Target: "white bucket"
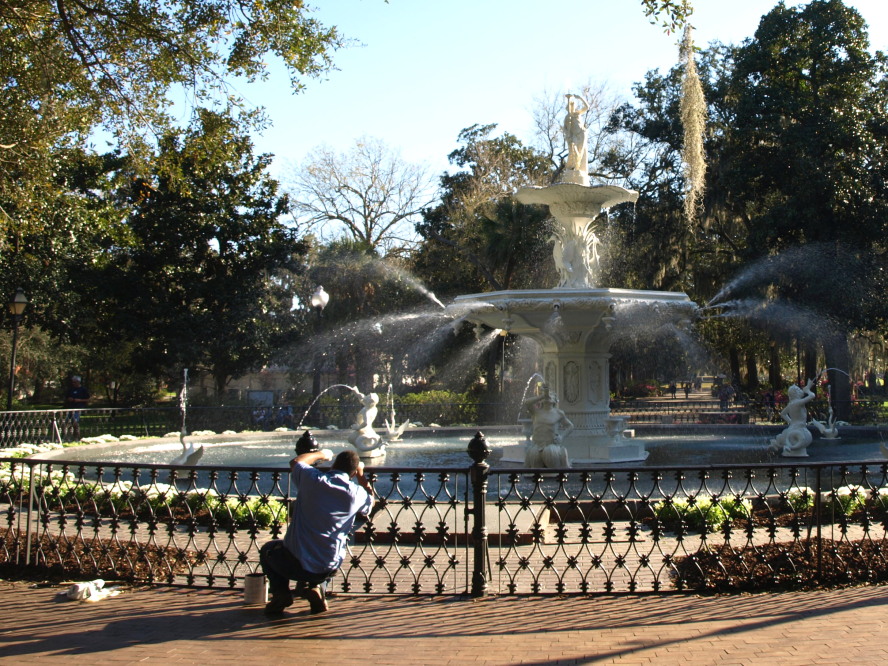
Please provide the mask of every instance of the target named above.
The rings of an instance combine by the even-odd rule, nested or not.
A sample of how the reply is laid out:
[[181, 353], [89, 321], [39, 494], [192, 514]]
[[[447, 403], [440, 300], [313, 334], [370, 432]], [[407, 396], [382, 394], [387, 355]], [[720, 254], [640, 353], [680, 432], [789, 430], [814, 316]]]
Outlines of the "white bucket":
[[267, 603], [268, 596], [267, 593], [267, 585], [266, 576], [261, 573], [250, 573], [245, 576], [244, 583], [244, 601], [245, 605], [263, 605]]

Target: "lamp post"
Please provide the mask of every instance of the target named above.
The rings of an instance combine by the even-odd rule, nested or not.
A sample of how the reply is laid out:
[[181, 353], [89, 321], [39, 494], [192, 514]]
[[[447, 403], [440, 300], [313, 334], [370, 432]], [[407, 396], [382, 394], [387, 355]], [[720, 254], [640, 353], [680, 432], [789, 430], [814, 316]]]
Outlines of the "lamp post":
[[13, 333], [11, 350], [10, 373], [6, 409], [11, 412], [12, 406], [12, 398], [14, 390], [17, 346], [18, 327], [22, 317], [28, 301], [22, 289], [18, 288], [13, 298], [8, 305], [8, 308], [13, 320]]
[[[311, 305], [315, 309], [317, 316], [315, 327], [315, 332], [316, 336], [320, 332], [322, 316], [323, 311], [329, 302], [330, 296], [324, 289], [322, 285], [318, 287], [311, 297]], [[315, 355], [314, 366], [312, 392], [312, 401], [316, 400], [320, 396], [321, 370], [321, 353], [316, 351]], [[317, 404], [314, 409], [314, 418], [318, 413]]]

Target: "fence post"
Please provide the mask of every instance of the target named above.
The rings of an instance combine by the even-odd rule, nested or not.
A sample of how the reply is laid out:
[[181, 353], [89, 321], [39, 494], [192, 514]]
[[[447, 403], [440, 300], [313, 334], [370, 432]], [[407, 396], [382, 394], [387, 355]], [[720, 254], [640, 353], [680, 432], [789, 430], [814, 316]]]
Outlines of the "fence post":
[[488, 585], [486, 564], [488, 559], [488, 537], [485, 506], [489, 472], [489, 465], [485, 461], [489, 457], [491, 450], [482, 432], [478, 431], [469, 443], [467, 451], [474, 462], [470, 469], [470, 480], [473, 492], [473, 507], [466, 510], [474, 516], [472, 531], [473, 545], [473, 569], [471, 585], [471, 596], [476, 597], [484, 596], [487, 592]]
[[[818, 466], [816, 470], [816, 485], [814, 513], [815, 513], [817, 541], [817, 581], [822, 580], [822, 556], [823, 548], [822, 527], [823, 517], [822, 513], [823, 509], [822, 494], [822, 468]], [[834, 502], [829, 503], [834, 507]]]

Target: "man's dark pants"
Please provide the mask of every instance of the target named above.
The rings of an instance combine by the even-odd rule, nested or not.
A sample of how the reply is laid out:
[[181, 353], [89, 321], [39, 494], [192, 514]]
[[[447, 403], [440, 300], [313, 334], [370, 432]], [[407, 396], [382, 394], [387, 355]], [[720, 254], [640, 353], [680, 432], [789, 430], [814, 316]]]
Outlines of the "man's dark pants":
[[319, 574], [306, 571], [302, 566], [300, 562], [286, 547], [283, 540], [277, 539], [266, 543], [261, 547], [259, 555], [262, 569], [268, 579], [270, 592], [273, 596], [290, 595], [289, 585], [291, 580], [303, 583], [310, 587], [322, 586], [336, 571], [323, 572]]

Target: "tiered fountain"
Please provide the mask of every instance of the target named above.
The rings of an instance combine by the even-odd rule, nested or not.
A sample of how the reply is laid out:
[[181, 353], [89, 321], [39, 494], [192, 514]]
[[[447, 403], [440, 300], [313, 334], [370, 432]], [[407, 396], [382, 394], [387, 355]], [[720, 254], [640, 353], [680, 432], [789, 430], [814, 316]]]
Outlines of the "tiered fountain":
[[[546, 187], [523, 187], [514, 196], [521, 203], [546, 205], [559, 224], [553, 253], [560, 280], [556, 288], [543, 290], [512, 290], [459, 296], [452, 307], [473, 322], [531, 338], [538, 342], [542, 351], [542, 371], [546, 384], [560, 399], [560, 406], [574, 427], [560, 442], [573, 463], [619, 462], [643, 460], [647, 457], [644, 442], [623, 438], [624, 420], [610, 417], [609, 363], [611, 343], [615, 334], [622, 329], [621, 315], [636, 307], [647, 307], [650, 318], [686, 319], [696, 307], [685, 293], [601, 288], [596, 283], [599, 261], [596, 221], [603, 211], [619, 203], [636, 201], [639, 193], [615, 186], [590, 186], [587, 170], [586, 133], [581, 117], [585, 104], [578, 106], [579, 97], [568, 95], [567, 114], [564, 126], [569, 153], [566, 167], [560, 182]], [[514, 451], [506, 451], [505, 458], [515, 460]]]

